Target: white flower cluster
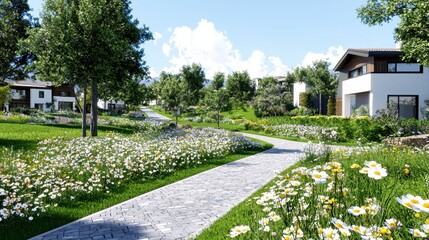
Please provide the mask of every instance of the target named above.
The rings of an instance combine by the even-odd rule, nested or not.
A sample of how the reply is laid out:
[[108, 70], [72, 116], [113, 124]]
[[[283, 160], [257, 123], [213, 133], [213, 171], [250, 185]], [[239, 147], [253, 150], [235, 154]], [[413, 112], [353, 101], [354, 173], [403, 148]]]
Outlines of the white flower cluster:
[[299, 125], [289, 124], [284, 124], [282, 125], [277, 125], [270, 127], [269, 131], [275, 135], [289, 137], [294, 137], [313, 140], [327, 141], [332, 142], [338, 141], [338, 133], [336, 128], [327, 128], [316, 126]]
[[[258, 236], [275, 236], [281, 231], [281, 239], [372, 239], [376, 240], [393, 239], [427, 238], [429, 232], [429, 218], [427, 218], [425, 224], [409, 229], [404, 228], [400, 220], [388, 217], [392, 212], [386, 211], [386, 203], [373, 197], [357, 198], [355, 191], [351, 192], [347, 186], [354, 188], [353, 184], [360, 181], [366, 185], [376, 184], [387, 177], [387, 171], [378, 163], [374, 161], [366, 161], [364, 168], [356, 163], [345, 169], [340, 162], [331, 161], [311, 168], [302, 167], [294, 169], [291, 173], [279, 176], [279, 180], [266, 192], [254, 198], [255, 203], [263, 208], [262, 211], [266, 213], [264, 217], [258, 220], [260, 233], [254, 233]], [[416, 218], [421, 218], [420, 213], [425, 214], [429, 213], [429, 200], [409, 194], [395, 199], [404, 206], [417, 212]], [[365, 191], [372, 191], [369, 189], [362, 189], [361, 195]], [[400, 236], [406, 238], [394, 238]]]
[[40, 143], [37, 151], [31, 154], [27, 153], [14, 152], [10, 154], [4, 154], [3, 166], [0, 170], [0, 221], [9, 219], [14, 216], [31, 218], [45, 211], [48, 206], [54, 206], [59, 202], [72, 200], [76, 197], [82, 196], [97, 192], [108, 192], [118, 187], [126, 181], [133, 179], [146, 179], [173, 172], [179, 168], [194, 166], [202, 163], [210, 158], [221, 157], [233, 152], [243, 149], [261, 147], [258, 143], [251, 142], [244, 137], [224, 130], [206, 129], [190, 129], [185, 131], [170, 131], [150, 140], [142, 134], [126, 137], [119, 135], [95, 138], [78, 138], [70, 140], [62, 138], [46, 140]]

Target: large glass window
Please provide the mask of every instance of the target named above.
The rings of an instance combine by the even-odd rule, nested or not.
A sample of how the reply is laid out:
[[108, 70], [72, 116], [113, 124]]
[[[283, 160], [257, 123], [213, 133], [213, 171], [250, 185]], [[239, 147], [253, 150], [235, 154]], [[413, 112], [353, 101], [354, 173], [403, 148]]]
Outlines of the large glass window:
[[422, 70], [421, 65], [417, 63], [388, 63], [388, 72], [408, 73], [420, 73]]
[[418, 118], [418, 96], [407, 96], [393, 95], [389, 95], [388, 98], [388, 103], [390, 107], [394, 107], [397, 111], [399, 116], [405, 118], [409, 119], [412, 118]]
[[60, 94], [60, 96], [65, 97], [70, 97], [70, 92], [65, 91], [61, 91]]
[[73, 103], [71, 102], [58, 102], [58, 110], [61, 111], [72, 111], [73, 109], [72, 110], [73, 106]]
[[353, 78], [358, 76], [363, 75], [367, 73], [367, 69], [366, 65], [364, 65], [360, 67], [353, 70], [349, 72], [349, 78]]

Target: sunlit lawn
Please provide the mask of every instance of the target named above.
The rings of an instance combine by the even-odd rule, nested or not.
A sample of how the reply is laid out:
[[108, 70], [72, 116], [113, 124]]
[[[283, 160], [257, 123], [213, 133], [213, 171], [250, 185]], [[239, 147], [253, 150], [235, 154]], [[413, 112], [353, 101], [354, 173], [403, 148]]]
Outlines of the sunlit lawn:
[[[26, 124], [0, 123], [0, 147], [12, 147], [16, 149], [35, 149], [39, 141], [50, 138], [58, 137], [62, 136], [63, 137], [72, 138], [81, 136], [81, 125], [48, 125]], [[123, 134], [132, 134], [134, 131], [130, 129], [120, 128], [111, 126], [99, 125], [99, 135], [101, 136], [105, 135], [110, 132], [115, 132]], [[87, 131], [87, 135], [90, 133]]]

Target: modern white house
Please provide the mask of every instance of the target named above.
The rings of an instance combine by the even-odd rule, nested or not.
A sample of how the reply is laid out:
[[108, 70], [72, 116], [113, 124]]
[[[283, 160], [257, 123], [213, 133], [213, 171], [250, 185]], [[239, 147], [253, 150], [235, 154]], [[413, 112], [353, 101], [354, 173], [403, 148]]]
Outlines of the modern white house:
[[[286, 84], [286, 78], [283, 76], [273, 76], [273, 78], [277, 80], [280, 86], [281, 84], [282, 86]], [[260, 81], [263, 79], [261, 78], [253, 78], [252, 80], [254, 83], [256, 91], [258, 88], [259, 90]]]
[[126, 109], [126, 105], [123, 101], [119, 100], [99, 100], [97, 104], [98, 108], [100, 108], [104, 110], [112, 111], [116, 111]]
[[404, 54], [398, 49], [392, 49], [348, 49], [347, 51], [334, 68], [334, 70], [339, 72], [339, 86], [337, 98], [337, 115], [348, 117], [353, 114], [353, 110], [362, 106], [367, 107], [370, 116], [375, 115], [378, 110], [386, 108], [390, 104], [396, 107], [401, 117], [408, 118], [415, 118], [419, 119], [423, 117], [419, 109], [424, 106], [424, 100], [429, 99], [429, 69], [415, 62], [409, 63], [402, 61], [401, 56]]
[[310, 89], [305, 83], [301, 82], [297, 82], [293, 84], [293, 103], [295, 107], [300, 107], [300, 94], [304, 92], [309, 92], [310, 90]]
[[11, 98], [5, 107], [7, 111], [14, 108], [23, 108], [38, 109], [47, 112], [52, 110], [61, 111], [68, 110], [73, 111], [76, 107], [76, 101], [74, 95], [74, 89], [68, 85], [56, 86], [49, 82], [45, 82], [37, 80], [24, 80], [20, 81], [6, 80], [5, 83], [9, 84], [11, 88]]

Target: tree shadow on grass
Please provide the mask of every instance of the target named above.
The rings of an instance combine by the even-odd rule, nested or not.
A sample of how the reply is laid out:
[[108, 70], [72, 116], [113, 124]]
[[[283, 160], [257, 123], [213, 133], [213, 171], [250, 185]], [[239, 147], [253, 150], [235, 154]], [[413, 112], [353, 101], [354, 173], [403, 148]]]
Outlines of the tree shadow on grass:
[[[136, 130], [131, 128], [122, 128], [113, 126], [103, 125], [98, 125], [98, 130], [100, 131], [109, 132], [113, 132], [130, 135], [136, 132]], [[45, 124], [44, 126], [54, 127], [59, 128], [77, 129], [81, 129], [81, 125], [73, 124]], [[89, 130], [89, 126], [88, 124], [86, 129]]]
[[20, 149], [21, 150], [35, 150], [37, 147], [37, 142], [38, 144], [39, 140], [28, 140], [10, 139], [4, 139], [0, 138], [0, 147], [12, 148], [16, 150]]

